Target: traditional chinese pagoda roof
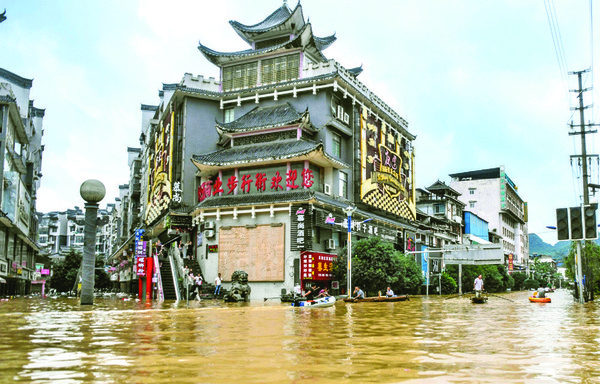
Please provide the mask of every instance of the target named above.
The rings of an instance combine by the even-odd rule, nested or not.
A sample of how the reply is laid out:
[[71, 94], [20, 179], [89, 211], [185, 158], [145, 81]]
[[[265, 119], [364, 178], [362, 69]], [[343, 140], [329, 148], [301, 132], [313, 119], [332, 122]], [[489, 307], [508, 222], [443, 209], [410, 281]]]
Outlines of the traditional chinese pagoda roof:
[[256, 107], [244, 115], [235, 120], [228, 123], [216, 123], [217, 129], [220, 133], [229, 133], [254, 131], [268, 128], [281, 127], [309, 122], [310, 118], [308, 108], [302, 113], [297, 112], [291, 104], [288, 102], [283, 104], [263, 107], [259, 106]]
[[316, 37], [313, 35], [311, 23], [307, 23], [294, 37], [284, 42], [263, 48], [259, 49], [251, 49], [234, 52], [221, 52], [213, 50], [199, 43], [198, 48], [210, 62], [218, 66], [222, 66], [236, 61], [254, 56], [262, 55], [280, 50], [297, 48], [301, 48], [305, 51], [310, 53], [316, 58], [325, 63], [327, 60], [321, 51], [333, 43], [336, 39], [335, 35], [323, 38]]
[[286, 33], [289, 34], [301, 29], [305, 24], [302, 8], [299, 2], [293, 11], [284, 2], [282, 6], [276, 10], [261, 22], [253, 25], [246, 25], [233, 20], [229, 22], [240, 37], [250, 44], [257, 40], [264, 40], [274, 36], [279, 36]]
[[347, 69], [348, 72], [352, 75], [356, 77], [356, 76], [360, 75], [363, 71], [362, 65], [359, 67], [358, 67]]
[[8, 80], [21, 87], [26, 88], [31, 88], [32, 86], [33, 80], [24, 78], [2, 68], [0, 68], [0, 77]]
[[440, 191], [444, 192], [448, 192], [448, 194], [455, 197], [460, 195], [460, 193], [449, 186], [443, 182], [439, 180], [433, 184], [429, 187], [427, 187], [427, 190], [433, 193], [440, 192]]
[[279, 163], [283, 160], [288, 161], [298, 161], [309, 160], [314, 163], [319, 165], [332, 167], [340, 169], [349, 168], [349, 165], [332, 157], [324, 151], [324, 147], [322, 142], [315, 142], [303, 140], [283, 140], [279, 141], [233, 147], [218, 151], [206, 154], [192, 156], [192, 162], [197, 166], [200, 171], [200, 176], [210, 175], [220, 170], [236, 167], [240, 167], [240, 165], [253, 166], [257, 163], [261, 165], [267, 165]]

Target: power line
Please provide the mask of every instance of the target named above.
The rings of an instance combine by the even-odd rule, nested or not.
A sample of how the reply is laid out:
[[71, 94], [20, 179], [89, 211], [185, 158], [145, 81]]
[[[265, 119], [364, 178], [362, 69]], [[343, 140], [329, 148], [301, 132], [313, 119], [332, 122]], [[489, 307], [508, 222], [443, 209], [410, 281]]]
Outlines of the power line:
[[566, 93], [567, 102], [571, 107], [571, 99], [569, 95], [569, 89], [566, 75], [568, 71], [567, 68], [566, 58], [563, 47], [559, 24], [554, 7], [553, 0], [544, 0], [544, 3], [551, 34], [555, 50], [555, 54], [557, 59], [561, 76]]

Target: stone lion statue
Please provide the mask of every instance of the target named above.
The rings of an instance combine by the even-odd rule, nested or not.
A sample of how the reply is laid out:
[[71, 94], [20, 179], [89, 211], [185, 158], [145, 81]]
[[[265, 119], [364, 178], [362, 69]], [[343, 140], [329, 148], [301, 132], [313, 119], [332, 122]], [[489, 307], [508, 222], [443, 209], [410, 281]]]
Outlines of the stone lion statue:
[[224, 301], [230, 302], [234, 302], [249, 301], [250, 297], [251, 289], [248, 283], [248, 275], [245, 271], [241, 270], [236, 270], [232, 275], [232, 284], [231, 288], [228, 293], [224, 297]]

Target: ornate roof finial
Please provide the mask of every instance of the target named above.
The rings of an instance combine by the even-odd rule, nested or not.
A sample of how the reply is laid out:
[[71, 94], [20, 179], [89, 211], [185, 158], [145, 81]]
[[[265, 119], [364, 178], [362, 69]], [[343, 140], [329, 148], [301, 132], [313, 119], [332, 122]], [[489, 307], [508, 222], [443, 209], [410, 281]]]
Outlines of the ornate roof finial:
[[6, 15], [6, 9], [4, 9], [4, 12], [0, 14], [0, 23], [6, 20], [8, 18], [4, 15]]

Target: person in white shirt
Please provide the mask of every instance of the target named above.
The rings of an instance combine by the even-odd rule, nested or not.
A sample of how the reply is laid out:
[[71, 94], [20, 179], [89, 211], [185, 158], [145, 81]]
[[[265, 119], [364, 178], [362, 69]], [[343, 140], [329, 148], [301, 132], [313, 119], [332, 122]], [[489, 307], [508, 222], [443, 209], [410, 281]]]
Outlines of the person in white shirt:
[[474, 290], [476, 294], [476, 297], [481, 297], [481, 293], [483, 290], [483, 284], [482, 275], [480, 275], [475, 279], [474, 284]]
[[216, 296], [220, 294], [221, 288], [221, 284], [222, 282], [221, 277], [221, 273], [218, 273], [218, 275], [215, 279], [215, 290], [214, 295]]

